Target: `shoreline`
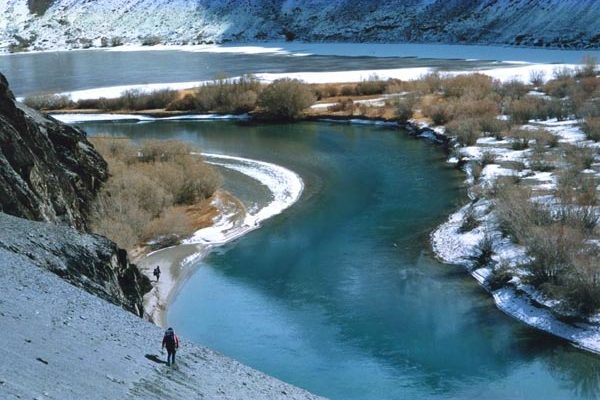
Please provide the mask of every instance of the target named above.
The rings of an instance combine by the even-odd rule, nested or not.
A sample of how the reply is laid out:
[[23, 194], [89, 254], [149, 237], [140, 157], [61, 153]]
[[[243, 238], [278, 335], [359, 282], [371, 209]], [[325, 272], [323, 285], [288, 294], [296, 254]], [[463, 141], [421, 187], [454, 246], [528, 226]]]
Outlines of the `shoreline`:
[[[553, 53], [562, 60], [565, 54], [600, 53], [600, 47], [593, 48], [561, 47], [549, 47], [525, 45], [514, 45], [503, 43], [484, 43], [480, 42], [466, 43], [420, 42], [396, 42], [392, 43], [378, 42], [328, 41], [321, 42], [268, 40], [261, 41], [226, 42], [207, 44], [158, 44], [153, 46], [136, 43], [126, 43], [120, 46], [109, 47], [93, 46], [88, 48], [74, 47], [58, 47], [45, 49], [10, 52], [6, 49], [0, 50], [0, 56], [31, 54], [96, 51], [117, 52], [170, 51], [245, 54], [275, 54], [291, 56], [313, 56], [378, 57], [411, 57], [441, 59], [453, 58], [457, 48], [468, 49], [465, 59], [470, 60], [475, 59], [505, 61], [531, 59], [531, 53]], [[506, 49], [519, 54], [509, 57], [503, 57], [494, 49]], [[477, 58], [482, 52], [490, 57]], [[560, 62], [557, 58], [553, 62]]]
[[[144, 296], [144, 318], [164, 328], [167, 324], [168, 307], [172, 303], [187, 280], [198, 269], [194, 266], [215, 248], [227, 244], [260, 227], [262, 222], [282, 212], [300, 200], [304, 185], [299, 175], [281, 166], [261, 161], [239, 157], [202, 153], [208, 163], [235, 170], [246, 175], [269, 188], [273, 196], [272, 201], [253, 214], [249, 213], [243, 203], [230, 193], [219, 190], [210, 204], [218, 211], [212, 225], [197, 231], [179, 244], [151, 252], [142, 256], [136, 263], [142, 272], [151, 279], [154, 288]], [[157, 283], [152, 273], [157, 264], [161, 270], [160, 278]]]
[[[370, 79], [374, 75], [383, 80], [389, 79], [416, 80], [429, 73], [438, 72], [444, 75], [452, 76], [476, 73], [484, 74], [504, 82], [516, 79], [526, 83], [530, 78], [530, 74], [534, 71], [543, 73], [546, 78], [551, 76], [556, 69], [563, 68], [575, 68], [581, 64], [575, 63], [541, 63], [500, 61], [496, 67], [492, 68], [481, 67], [464, 70], [443, 70], [431, 67], [413, 67], [382, 69], [371, 69], [313, 72], [315, 71], [275, 73], [258, 73], [252, 74], [263, 83], [270, 83], [278, 79], [285, 78], [298, 79], [308, 84], [347, 83], [355, 83]], [[143, 84], [132, 84], [92, 88], [59, 92], [53, 94], [61, 96], [68, 96], [73, 101], [103, 98], [110, 99], [120, 97], [126, 90], [137, 90], [147, 93], [153, 91], [167, 89], [181, 91], [192, 89], [214, 80], [199, 80], [201, 81], [170, 82]], [[22, 102], [25, 97], [21, 96], [16, 99]], [[241, 77], [237, 76], [229, 78], [233, 80]]]

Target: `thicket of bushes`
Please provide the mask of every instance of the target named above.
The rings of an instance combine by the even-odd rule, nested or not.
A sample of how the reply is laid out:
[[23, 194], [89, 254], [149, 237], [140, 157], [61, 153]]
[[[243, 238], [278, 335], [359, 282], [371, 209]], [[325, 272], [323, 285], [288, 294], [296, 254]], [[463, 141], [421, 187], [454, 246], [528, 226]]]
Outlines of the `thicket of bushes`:
[[599, 250], [595, 244], [589, 241], [597, 228], [600, 215], [595, 211], [596, 201], [579, 204], [566, 203], [550, 204], [533, 201], [531, 191], [523, 186], [506, 184], [497, 190], [496, 208], [503, 230], [517, 241], [525, 246], [532, 261], [523, 266], [530, 274], [529, 281], [552, 297], [565, 300], [569, 307], [586, 314], [596, 312], [600, 307], [600, 269], [598, 265]]
[[142, 110], [165, 109], [169, 111], [186, 111], [228, 113], [238, 114], [258, 110], [274, 118], [289, 119], [297, 118], [304, 110], [314, 103], [315, 97], [314, 92], [310, 86], [299, 80], [286, 78], [277, 80], [267, 85], [262, 84], [255, 78], [251, 76], [244, 76], [236, 80], [219, 79], [182, 93], [168, 89], [146, 92], [135, 89], [125, 91], [120, 97], [108, 99], [104, 98], [84, 100], [73, 102], [68, 96], [58, 95], [39, 95], [27, 97], [24, 102], [31, 107], [40, 110], [79, 109], [96, 109], [110, 111], [125, 110], [138, 111]]
[[185, 211], [185, 206], [199, 203], [209, 198], [221, 184], [221, 176], [198, 155], [191, 154], [195, 149], [185, 143], [174, 141], [145, 141], [138, 146], [126, 139], [92, 138], [93, 145], [108, 162], [110, 177], [92, 207], [91, 226], [94, 232], [106, 236], [124, 248], [130, 249], [139, 244], [150, 240], [168, 243], [192, 232], [193, 227]]
[[315, 99], [313, 92], [307, 85], [296, 79], [283, 78], [275, 81], [263, 89], [258, 99], [258, 103], [262, 110], [269, 115], [275, 118], [294, 119], [298, 117], [302, 111], [314, 103]]

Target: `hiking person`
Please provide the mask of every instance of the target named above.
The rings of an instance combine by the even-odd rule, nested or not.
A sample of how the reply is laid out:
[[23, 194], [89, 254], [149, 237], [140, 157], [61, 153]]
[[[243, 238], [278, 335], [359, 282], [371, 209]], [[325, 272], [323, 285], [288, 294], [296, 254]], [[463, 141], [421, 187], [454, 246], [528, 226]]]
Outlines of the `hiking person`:
[[168, 355], [167, 360], [167, 365], [175, 364], [175, 357], [176, 351], [179, 346], [179, 339], [175, 334], [173, 328], [169, 327], [166, 331], [163, 338], [162, 345], [162, 350], [166, 347]]
[[160, 267], [158, 266], [154, 269], [153, 274], [156, 278], [157, 283], [159, 281], [160, 273], [161, 275]]

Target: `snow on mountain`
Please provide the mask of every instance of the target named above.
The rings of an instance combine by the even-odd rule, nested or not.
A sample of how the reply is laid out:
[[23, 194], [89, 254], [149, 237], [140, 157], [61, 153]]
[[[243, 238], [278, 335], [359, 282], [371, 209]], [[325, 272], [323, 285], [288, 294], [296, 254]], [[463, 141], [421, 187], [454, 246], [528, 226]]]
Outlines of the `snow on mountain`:
[[600, 48], [600, 0], [281, 0], [3, 0], [0, 4], [0, 48], [6, 50], [73, 48], [127, 44], [171, 44], [237, 41], [241, 42], [279, 39], [319, 41], [484, 43], [569, 48]]

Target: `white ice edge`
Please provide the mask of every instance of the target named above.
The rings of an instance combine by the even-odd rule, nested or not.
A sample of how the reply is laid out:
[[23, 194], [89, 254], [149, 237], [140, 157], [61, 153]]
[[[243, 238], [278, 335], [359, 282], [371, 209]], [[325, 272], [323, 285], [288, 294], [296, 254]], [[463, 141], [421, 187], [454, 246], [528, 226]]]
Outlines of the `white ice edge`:
[[[375, 75], [382, 79], [414, 80], [436, 70], [434, 68], [424, 67], [410, 68], [382, 69], [344, 71], [271, 73], [260, 73], [254, 74], [257, 78], [266, 83], [285, 77], [302, 80], [307, 83], [360, 82]], [[541, 72], [546, 80], [551, 78], [554, 71], [559, 68], [576, 68], [578, 64], [525, 64], [527, 65], [508, 66], [489, 69], [476, 68], [462, 71], [441, 71], [440, 74], [452, 76], [473, 73], [481, 73], [504, 82], [515, 79], [525, 82], [529, 81], [531, 72]], [[109, 98], [115, 98], [121, 96], [124, 91], [135, 89], [144, 92], [167, 89], [178, 90], [188, 89], [202, 85], [210, 81], [189, 81], [183, 82], [140, 84], [113, 86], [63, 92], [58, 94], [68, 96], [74, 101], [86, 99]], [[17, 100], [22, 101], [23, 97]]]
[[[296, 56], [320, 55], [326, 56], [363, 57], [410, 57], [440, 59], [455, 59], [459, 53], [462, 59], [469, 61], [487, 60], [492, 61], [517, 63], [538, 62], [564, 62], [575, 57], [565, 57], [573, 54], [580, 59], [585, 52], [594, 55], [598, 55], [598, 50], [575, 50], [514, 47], [499, 45], [475, 45], [404, 43], [369, 43], [337, 42], [315, 43], [297, 41], [291, 42], [267, 41], [265, 42], [249, 42], [225, 44], [209, 44], [179, 45], [175, 44], [148, 46], [130, 43], [115, 47], [95, 47], [87, 49], [65, 48], [58, 47], [44, 50], [31, 50], [26, 54], [65, 52], [91, 52], [95, 51], [122, 52], [176, 51], [198, 53], [263, 54], [270, 54]], [[0, 52], [0, 56], [11, 56], [9, 52]]]
[[221, 215], [215, 219], [213, 226], [196, 231], [190, 238], [185, 240], [184, 244], [201, 244], [211, 246], [222, 245], [231, 241], [250, 231], [258, 228], [263, 221], [281, 213], [298, 201], [304, 188], [304, 184], [300, 176], [294, 172], [282, 166], [262, 161], [239, 157], [208, 153], [202, 153], [208, 163], [237, 171], [267, 186], [273, 197], [269, 204], [253, 213], [248, 213], [241, 224], [235, 224], [232, 220], [230, 215]]
[[188, 120], [201, 121], [224, 120], [245, 120], [249, 119], [249, 114], [243, 114], [236, 115], [228, 114], [223, 115], [217, 114], [190, 114], [167, 117], [155, 117], [138, 114], [96, 113], [53, 113], [52, 117], [64, 123], [73, 124], [73, 123], [90, 122], [132, 121], [143, 122], [161, 121], [168, 120]]

